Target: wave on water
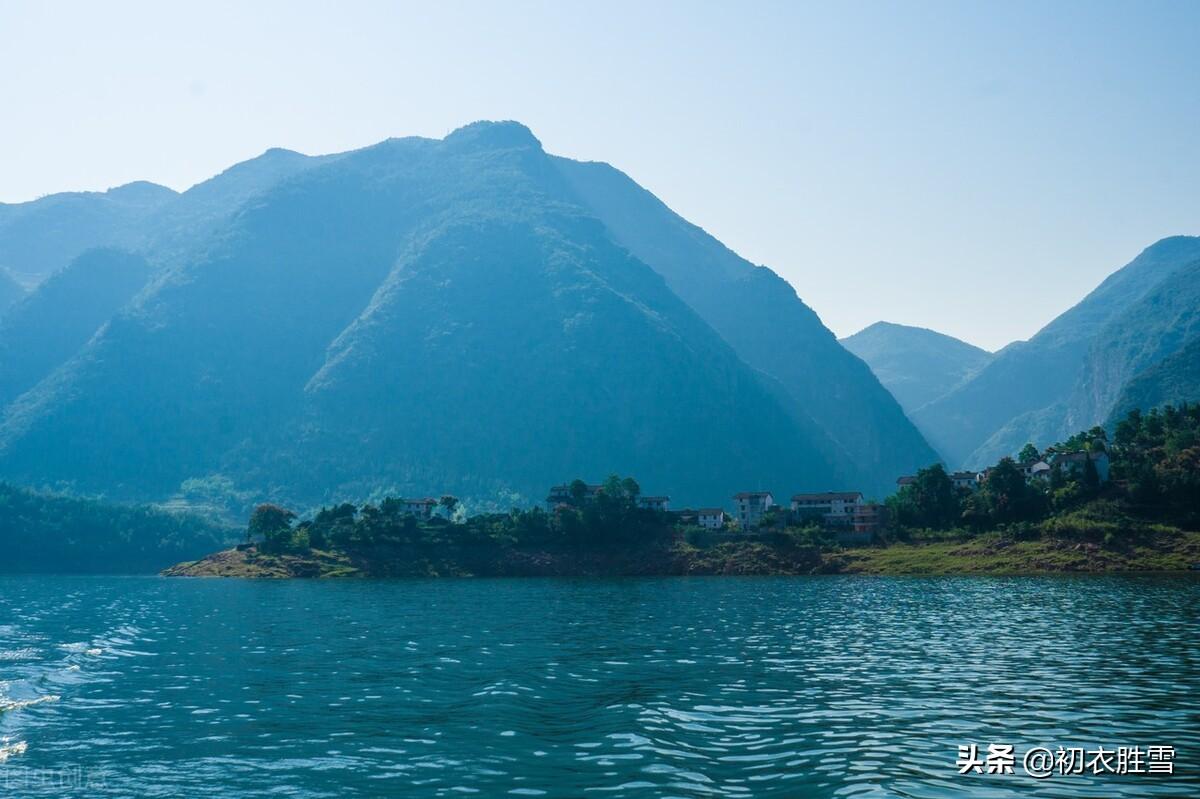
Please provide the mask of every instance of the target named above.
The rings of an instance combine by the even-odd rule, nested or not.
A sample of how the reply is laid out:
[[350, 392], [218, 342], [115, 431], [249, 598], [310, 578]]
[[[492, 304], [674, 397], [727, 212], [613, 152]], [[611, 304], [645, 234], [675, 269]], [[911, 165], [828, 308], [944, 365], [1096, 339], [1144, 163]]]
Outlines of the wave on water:
[[10, 712], [43, 703], [60, 701], [61, 697], [55, 694], [50, 694], [44, 696], [31, 699], [19, 700], [6, 700], [0, 699], [0, 713]]
[[7, 739], [0, 741], [0, 764], [5, 763], [11, 756], [23, 754], [27, 748], [27, 743], [23, 741], [16, 742], [11, 744], [7, 743]]

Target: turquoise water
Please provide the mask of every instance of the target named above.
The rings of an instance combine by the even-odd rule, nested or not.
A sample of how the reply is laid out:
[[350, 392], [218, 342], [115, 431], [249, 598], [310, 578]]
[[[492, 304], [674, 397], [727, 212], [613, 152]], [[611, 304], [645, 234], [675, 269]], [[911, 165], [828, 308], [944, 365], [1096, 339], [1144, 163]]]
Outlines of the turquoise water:
[[[1062, 578], [756, 578], [265, 582], [144, 578], [0, 578], [0, 796], [370, 796], [991, 797], [1200, 796], [1200, 581], [1183, 576]], [[1062, 746], [1175, 745], [1174, 776], [957, 776], [957, 746], [969, 743]]]

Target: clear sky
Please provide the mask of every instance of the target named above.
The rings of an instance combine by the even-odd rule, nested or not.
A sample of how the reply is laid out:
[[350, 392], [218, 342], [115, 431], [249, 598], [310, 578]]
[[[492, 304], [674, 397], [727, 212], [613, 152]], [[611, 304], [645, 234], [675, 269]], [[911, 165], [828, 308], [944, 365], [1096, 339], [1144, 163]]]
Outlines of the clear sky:
[[741, 254], [780, 272], [839, 336], [881, 319], [932, 327], [991, 349], [1028, 336], [1149, 244], [1165, 235], [1200, 233], [1200, 2], [619, 3], [285, 2], [57, 3], [0, 1], [0, 201], [20, 201], [66, 189], [100, 189], [143, 178], [181, 189], [275, 145], [317, 154], [354, 148], [394, 135], [436, 136], [475, 119], [518, 119], [531, 127], [551, 153], [613, 163]]

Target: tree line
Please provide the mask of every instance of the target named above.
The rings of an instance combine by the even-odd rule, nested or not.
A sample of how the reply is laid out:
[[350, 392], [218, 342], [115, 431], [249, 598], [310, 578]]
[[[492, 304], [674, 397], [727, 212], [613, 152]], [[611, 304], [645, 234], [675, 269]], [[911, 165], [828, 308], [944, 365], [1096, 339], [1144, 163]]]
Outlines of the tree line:
[[180, 561], [198, 558], [226, 545], [237, 536], [235, 531], [189, 515], [166, 512], [143, 506], [110, 504], [101, 501], [45, 494], [0, 483], [0, 570], [8, 572], [132, 573], [153, 573]]
[[568, 501], [551, 511], [515, 508], [506, 513], [486, 513], [468, 517], [457, 512], [459, 503], [455, 497], [443, 496], [439, 502], [440, 513], [426, 520], [406, 511], [402, 499], [387, 498], [376, 504], [357, 505], [350, 503], [320, 509], [311, 519], [299, 520], [296, 513], [273, 503], [261, 504], [252, 512], [247, 529], [247, 538], [270, 553], [303, 552], [313, 549], [358, 552], [404, 547], [431, 548], [450, 546], [541, 547], [551, 548], [598, 549], [647, 545], [668, 539], [674, 534], [669, 514], [639, 507], [640, 486], [634, 478], [611, 475], [594, 495], [583, 481], [575, 480], [570, 486]]
[[[1017, 459], [1005, 458], [986, 472], [986, 478], [973, 490], [956, 488], [941, 463], [919, 470], [913, 480], [886, 501], [901, 534], [919, 529], [983, 531], [1005, 526], [1039, 523], [1101, 501], [1109, 503], [1109, 508], [1146, 519], [1194, 526], [1200, 514], [1200, 404], [1183, 404], [1145, 412], [1133, 411], [1115, 425], [1111, 439], [1105, 428], [1096, 426], [1040, 451], [1032, 444], [1024, 446]], [[1095, 463], [1088, 457], [1079, 469], [1052, 468], [1042, 479], [1027, 480], [1021, 467], [1064, 452], [1107, 453], [1110, 465], [1110, 481], [1102, 485]]]

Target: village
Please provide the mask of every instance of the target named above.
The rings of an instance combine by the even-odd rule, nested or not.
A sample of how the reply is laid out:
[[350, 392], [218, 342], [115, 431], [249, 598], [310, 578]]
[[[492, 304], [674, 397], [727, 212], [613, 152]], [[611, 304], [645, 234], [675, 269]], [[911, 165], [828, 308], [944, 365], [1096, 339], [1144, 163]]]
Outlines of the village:
[[[637, 499], [639, 507], [671, 514], [680, 524], [733, 535], [755, 533], [766, 527], [816, 524], [833, 534], [841, 546], [869, 545], [878, 534], [889, 529], [889, 516], [886, 504], [865, 497], [861, 491], [833, 491], [793, 494], [787, 508], [778, 503], [773, 492], [766, 490], [740, 491], [733, 495], [733, 512], [729, 513], [721, 507], [670, 509], [670, 497], [659, 495], [640, 495]], [[1109, 456], [1105, 450], [1056, 452], [1051, 448], [1042, 456], [1027, 459], [1017, 465], [1027, 482], [1049, 479], [1053, 472], [1060, 471], [1065, 475], [1080, 477], [1090, 459], [1100, 483], [1109, 481]], [[985, 484], [994, 467], [979, 471], [956, 471], [948, 475], [953, 487], [960, 492], [975, 492]], [[570, 485], [558, 485], [551, 489], [546, 499], [546, 509], [550, 512], [579, 502]], [[904, 475], [896, 479], [897, 492], [910, 485], [917, 479], [912, 475]], [[602, 485], [586, 484], [586, 497], [593, 497], [602, 490]]]
[[[740, 491], [731, 496], [733, 511], [728, 513], [724, 507], [671, 509], [669, 496], [638, 494], [636, 501], [639, 508], [668, 514], [679, 524], [733, 536], [753, 534], [770, 527], [818, 525], [834, 535], [840, 546], [869, 545], [878, 534], [889, 529], [889, 516], [886, 504], [865, 497], [861, 491], [833, 491], [793, 494], [787, 507], [777, 502], [774, 493], [768, 490]], [[1080, 476], [1091, 461], [1100, 484], [1109, 481], [1109, 456], [1105, 450], [1056, 452], [1051, 449], [1042, 456], [1027, 459], [1016, 465], [1027, 481], [1048, 480], [1055, 470], [1074, 477]], [[552, 486], [545, 500], [546, 511], [552, 513], [596, 497], [603, 489], [603, 485], [579, 483]], [[994, 467], [979, 471], [957, 471], [947, 474], [953, 486], [958, 492], [975, 492], [985, 484]], [[423, 520], [432, 518], [439, 505], [446, 506], [446, 498], [402, 498], [400, 511]], [[915, 483], [916, 476], [904, 475], [896, 479], [897, 492]]]

